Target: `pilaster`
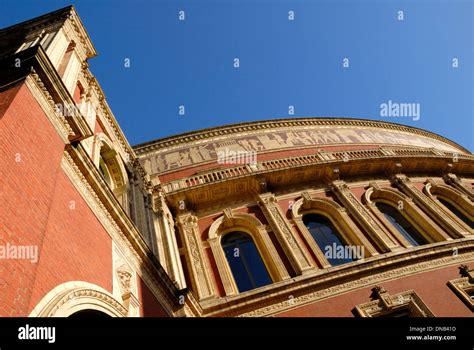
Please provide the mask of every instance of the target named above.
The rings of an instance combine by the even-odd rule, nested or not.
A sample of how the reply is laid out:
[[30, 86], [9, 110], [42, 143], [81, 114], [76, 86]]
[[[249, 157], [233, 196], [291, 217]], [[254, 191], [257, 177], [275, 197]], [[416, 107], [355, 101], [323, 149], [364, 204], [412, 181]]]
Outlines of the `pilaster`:
[[[331, 182], [331, 185], [333, 192], [352, 216], [362, 227], [365, 231], [379, 247], [384, 252], [392, 251], [399, 247], [397, 243], [387, 235], [377, 222], [376, 222], [367, 208], [363, 205], [359, 201], [350, 190], [346, 183], [342, 180], [336, 180]], [[371, 254], [377, 253], [377, 251], [369, 241], [364, 237], [360, 237]]]
[[209, 273], [210, 268], [206, 262], [203, 247], [201, 242], [198, 224], [198, 218], [189, 212], [185, 212], [177, 217], [179, 230], [186, 253], [186, 259], [192, 284], [199, 300], [203, 300], [214, 297], [215, 294]]
[[272, 193], [258, 194], [258, 203], [277, 238], [295, 270], [299, 274], [303, 274], [314, 268], [311, 264], [311, 261], [301, 244], [295, 237], [291, 226], [281, 211], [276, 199]]

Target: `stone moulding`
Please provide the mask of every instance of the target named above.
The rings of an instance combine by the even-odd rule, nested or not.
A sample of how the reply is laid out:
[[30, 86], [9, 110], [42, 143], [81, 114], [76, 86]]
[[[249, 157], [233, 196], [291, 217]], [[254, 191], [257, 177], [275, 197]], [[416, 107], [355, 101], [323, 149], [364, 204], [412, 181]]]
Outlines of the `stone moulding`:
[[[316, 165], [330, 164], [336, 162], [342, 162], [342, 164], [348, 164], [342, 158], [347, 154], [352, 155], [351, 151], [345, 152], [336, 152], [332, 153], [333, 159], [323, 159], [317, 155], [311, 155], [290, 157], [259, 162], [254, 169], [247, 165], [211, 171], [197, 175], [161, 184], [163, 191], [167, 194], [173, 193], [192, 188], [202, 187], [211, 184], [244, 177], [298, 167], [306, 167]], [[356, 151], [364, 157], [352, 157], [350, 162], [368, 160], [376, 158], [383, 159], [392, 159], [396, 160], [401, 158], [428, 157], [451, 160], [451, 155], [447, 154], [440, 155], [428, 149], [420, 149], [415, 152], [412, 151], [405, 155], [406, 149], [394, 149], [394, 155], [386, 155], [379, 150], [374, 150]], [[459, 155], [459, 162], [463, 160], [468, 161], [474, 161], [474, 156], [470, 155]]]
[[249, 133], [261, 130], [265, 130], [283, 128], [296, 128], [312, 126], [345, 126], [375, 128], [390, 130], [395, 130], [420, 135], [446, 143], [466, 153], [470, 153], [467, 149], [444, 137], [428, 131], [416, 128], [393, 123], [363, 119], [337, 118], [314, 118], [304, 118], [282, 119], [269, 120], [250, 123], [237, 124], [207, 129], [183, 134], [152, 141], [134, 146], [135, 152], [140, 156], [152, 151], [160, 149], [160, 150], [213, 137], [234, 135], [240, 133]]
[[382, 291], [375, 300], [356, 306], [355, 310], [359, 317], [377, 317], [386, 315], [398, 310], [403, 309], [408, 309], [413, 317], [433, 317], [435, 316], [422, 300], [416, 293], [414, 290], [409, 290], [393, 295], [391, 295], [382, 288], [377, 286], [371, 290], [378, 289]]
[[474, 299], [470, 296], [469, 291], [471, 294], [474, 290], [474, 285], [469, 281], [468, 277], [452, 280], [448, 282], [448, 285], [458, 296], [470, 309], [470, 310], [474, 312]]
[[116, 300], [113, 295], [101, 287], [87, 282], [79, 281], [70, 281], [57, 286], [46, 294], [30, 313], [29, 317], [67, 317], [76, 312], [88, 309], [93, 309], [104, 313], [113, 317], [127, 317], [127, 311], [120, 301]]
[[[402, 277], [433, 270], [474, 260], [474, 238], [465, 238], [458, 240], [438, 243], [394, 253], [390, 253], [370, 258], [356, 264], [349, 264], [334, 268], [319, 270], [313, 275], [302, 276], [286, 281], [279, 282], [279, 285], [273, 284], [271, 290], [271, 298], [267, 297], [265, 288], [242, 295], [225, 298], [203, 309], [204, 316], [235, 316], [254, 317], [269, 316], [326, 299], [354, 290]], [[455, 247], [457, 254], [453, 254]], [[410, 260], [406, 256], [411, 256]]]
[[[150, 252], [146, 252], [146, 245], [142, 240], [137, 230], [128, 222], [128, 230], [123, 229], [117, 222], [121, 222], [111, 214], [111, 210], [107, 208], [103, 203], [108, 201], [98, 196], [92, 180], [95, 177], [88, 174], [86, 177], [82, 172], [75, 159], [79, 155], [70, 148], [69, 151], [65, 151], [62, 161], [61, 166], [64, 171], [87, 204], [91, 209], [122, 253], [133, 266], [135, 271], [140, 275], [157, 298], [171, 314], [176, 307], [177, 299], [170, 295], [170, 292], [174, 292], [175, 287], [164, 272], [161, 272], [150, 266], [152, 263], [148, 262], [146, 257], [151, 256]], [[170, 289], [166, 292], [160, 287], [165, 280], [166, 288]], [[161, 281], [155, 274], [161, 275]]]

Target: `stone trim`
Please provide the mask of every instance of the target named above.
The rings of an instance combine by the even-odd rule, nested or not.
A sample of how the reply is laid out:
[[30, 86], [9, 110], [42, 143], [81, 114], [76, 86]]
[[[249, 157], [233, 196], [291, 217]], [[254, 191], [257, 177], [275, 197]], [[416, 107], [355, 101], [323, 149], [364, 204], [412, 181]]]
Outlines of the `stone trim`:
[[[389, 254], [381, 255], [366, 260], [362, 263], [341, 265], [335, 268], [320, 270], [313, 276], [303, 276], [288, 281], [280, 282], [280, 286], [275, 286], [271, 289], [272, 299], [270, 301], [264, 291], [256, 291], [247, 295], [245, 299], [237, 297], [226, 298], [221, 302], [214, 305], [211, 309], [203, 310], [205, 316], [234, 316], [257, 317], [269, 316], [322, 300], [330, 298], [353, 290], [423, 272], [434, 270], [455, 264], [474, 260], [474, 239], [462, 239], [462, 242], [444, 242]], [[465, 252], [454, 255], [453, 248]], [[225, 303], [224, 308], [219, 304]], [[413, 258], [408, 260], [407, 256]]]
[[467, 292], [474, 292], [474, 284], [469, 282], [469, 278], [460, 278], [458, 279], [450, 280], [447, 284], [456, 294], [470, 309], [470, 310], [474, 312], [474, 300]]
[[391, 295], [382, 287], [377, 286], [372, 289], [372, 297], [373, 301], [356, 306], [355, 309], [356, 314], [361, 317], [382, 317], [386, 316], [390, 317], [390, 313], [403, 309], [408, 309], [413, 317], [434, 317], [434, 315], [421, 298], [416, 293], [414, 290], [410, 290], [393, 295]]
[[298, 239], [293, 231], [293, 229], [281, 211], [276, 199], [272, 193], [258, 194], [258, 204], [271, 227], [283, 250], [287, 256], [294, 269], [297, 274], [303, 274], [307, 273], [315, 268], [311, 262], [311, 260], [307, 252], [303, 248], [303, 244]]
[[447, 284], [470, 309], [474, 312], [474, 298], [468, 293], [474, 293], [474, 270], [470, 270], [467, 265], [461, 265], [459, 268], [462, 278], [457, 279], [449, 281]]
[[474, 221], [474, 210], [474, 204], [469, 200], [468, 196], [462, 193], [458, 190], [447, 185], [437, 183], [431, 179], [428, 179], [425, 184], [423, 191], [431, 200], [433, 205], [439, 208], [438, 215], [441, 211], [444, 215], [439, 218], [446, 220], [451, 220], [456, 223], [459, 228], [459, 231], [464, 235], [474, 234], [474, 230], [472, 229], [439, 201], [438, 197], [439, 197], [445, 200], [455, 207], [467, 217]]
[[312, 199], [308, 192], [304, 192], [302, 198], [295, 202], [292, 208], [292, 213], [295, 223], [323, 268], [327, 268], [331, 266], [324, 253], [320, 248], [307, 228], [303, 221], [303, 216], [311, 213], [320, 214], [328, 218], [348, 245], [360, 245], [364, 247], [364, 258], [378, 255], [378, 253], [355, 224], [353, 223], [345, 209], [335, 202], [325, 199], [318, 198]]
[[176, 220], [178, 224], [179, 231], [186, 253], [186, 260], [193, 289], [200, 301], [215, 297], [215, 289], [210, 276], [210, 268], [204, 253], [203, 245], [200, 239], [200, 232], [197, 217], [190, 213], [186, 212], [177, 216]]
[[372, 190], [370, 196], [370, 201], [373, 202], [368, 205], [371, 211], [391, 234], [394, 237], [405, 247], [411, 247], [411, 245], [390, 222], [386, 219], [384, 215], [376, 206], [375, 202], [379, 202], [387, 204], [398, 210], [398, 211], [412, 226], [416, 228], [420, 235], [429, 243], [452, 240], [433, 220], [418, 207], [410, 197], [394, 189], [388, 188], [378, 188], [372, 186]]
[[[163, 281], [169, 279], [167, 275], [154, 270], [149, 259], [151, 252], [147, 252], [146, 245], [140, 235], [131, 222], [127, 219], [125, 214], [120, 206], [115, 207], [121, 214], [122, 219], [126, 221], [125, 225], [129, 226], [129, 231], [123, 231], [103, 201], [108, 201], [98, 196], [93, 186], [96, 185], [93, 181], [101, 177], [91, 162], [90, 169], [97, 174], [95, 176], [90, 174], [86, 177], [82, 172], [72, 155], [66, 150], [61, 161], [61, 166], [63, 170], [86, 203], [115, 243], [117, 248], [147, 285], [155, 296], [171, 315], [176, 307], [177, 300], [171, 299], [170, 293], [175, 287], [171, 285], [171, 281], [164, 283], [169, 285], [170, 291], [166, 292], [162, 290]], [[160, 274], [162, 279], [158, 279], [156, 274]], [[106, 188], [105, 184], [97, 188]], [[73, 148], [69, 150], [74, 154]], [[79, 156], [75, 154], [75, 158]], [[110, 193], [110, 197], [114, 196]]]
[[78, 311], [91, 309], [103, 312], [113, 317], [126, 317], [129, 311], [111, 294], [104, 289], [96, 285], [81, 281], [70, 281], [57, 286], [45, 295], [28, 316], [33, 317], [67, 317]]
[[[322, 158], [320, 154], [280, 158], [261, 162], [259, 162], [253, 167], [246, 165], [222, 169], [206, 171], [197, 175], [186, 177], [171, 181], [160, 185], [166, 194], [173, 194], [228, 181], [240, 179], [246, 177], [255, 176], [277, 171], [282, 171], [298, 167], [321, 166], [329, 165], [333, 167], [340, 164], [345, 164], [343, 158], [348, 152], [325, 152], [332, 155], [331, 159]], [[447, 154], [443, 155], [436, 155], [430, 151], [420, 149], [417, 153], [406, 155], [382, 155], [379, 150], [366, 150], [367, 156], [363, 158], [353, 158], [351, 162], [362, 161], [369, 161], [376, 158], [387, 162], [387, 165], [391, 164], [391, 159], [398, 160], [402, 157], [407, 157], [411, 159], [415, 157], [427, 157], [440, 159], [445, 159], [446, 162], [451, 160], [452, 157]], [[459, 155], [459, 163], [463, 160], [468, 161], [474, 161], [474, 156], [470, 155]], [[396, 151], [403, 151], [405, 148], [400, 148]], [[347, 176], [351, 174], [343, 174]]]
[[448, 139], [434, 133], [420, 129], [393, 123], [361, 119], [337, 118], [303, 118], [281, 119], [238, 124], [206, 129], [202, 130], [169, 137], [137, 145], [134, 148], [136, 153], [140, 156], [154, 150], [172, 147], [215, 137], [233, 135], [240, 133], [250, 133], [255, 131], [282, 128], [304, 128], [310, 126], [347, 126], [368, 128], [370, 127], [382, 129], [395, 130], [419, 135], [434, 139], [448, 144], [460, 150], [465, 153], [470, 154], [468, 150]]
[[454, 220], [442, 210], [437, 202], [430, 197], [427, 196], [418, 189], [406, 175], [398, 174], [392, 177], [393, 182], [401, 191], [414, 200], [416, 204], [428, 214], [430, 218], [446, 231], [450, 235], [444, 238], [459, 238], [469, 234], [471, 234], [464, 229], [458, 222]]
[[68, 143], [69, 136], [73, 136], [74, 132], [67, 122], [63, 116], [56, 112], [55, 107], [54, 101], [47, 88], [45, 87], [38, 74], [32, 68], [32, 73], [28, 76], [25, 81], [28, 88], [40, 106], [60, 137], [64, 143]]
[[247, 233], [252, 239], [260, 255], [273, 282], [276, 282], [289, 279], [290, 277], [275, 247], [268, 234], [266, 227], [256, 218], [248, 214], [238, 213], [232, 213], [231, 208], [226, 208], [223, 215], [214, 222], [209, 229], [209, 237], [208, 242], [211, 248], [225, 292], [226, 296], [236, 295], [239, 294], [238, 288], [235, 282], [233, 275], [221, 244], [222, 237], [229, 232], [240, 231]]
[[443, 178], [444, 180], [447, 184], [452, 186], [457, 189], [461, 192], [468, 196], [469, 199], [474, 202], [474, 194], [469, 188], [465, 186], [461, 180], [454, 174], [452, 173], [447, 173]]

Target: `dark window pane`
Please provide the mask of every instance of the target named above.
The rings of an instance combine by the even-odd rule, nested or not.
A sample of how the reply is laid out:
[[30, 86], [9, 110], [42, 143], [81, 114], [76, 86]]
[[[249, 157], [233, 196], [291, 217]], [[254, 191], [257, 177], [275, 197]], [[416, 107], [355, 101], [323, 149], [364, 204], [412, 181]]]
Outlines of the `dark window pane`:
[[449, 210], [465, 223], [472, 229], [474, 229], [474, 222], [472, 221], [459, 210], [453, 205], [447, 201], [443, 199], [438, 197], [437, 199]]
[[336, 266], [356, 260], [345, 254], [343, 258], [336, 257], [337, 256], [334, 248], [341, 247], [345, 247], [345, 244], [342, 238], [328, 218], [318, 214], [307, 214], [303, 216], [303, 221], [309, 231], [323, 253], [326, 253], [327, 249], [330, 249], [332, 253], [330, 257], [326, 256], [329, 263], [333, 266]]
[[413, 316], [410, 310], [405, 308], [402, 308], [382, 315], [378, 317], [387, 318], [408, 318], [413, 317]]
[[107, 318], [112, 317], [107, 314], [103, 312], [97, 310], [89, 309], [84, 309], [86, 310], [81, 310], [74, 313], [69, 316], [69, 318], [82, 318], [86, 319], [87, 318]]
[[240, 293], [269, 284], [272, 282], [267, 270], [254, 242], [248, 234], [241, 232], [232, 232], [225, 235], [222, 240], [222, 246], [229, 264]]
[[386, 218], [400, 233], [412, 246], [417, 246], [426, 244], [427, 242], [424, 238], [403, 216], [397, 209], [385, 203], [377, 202], [376, 205], [379, 210], [383, 213]]

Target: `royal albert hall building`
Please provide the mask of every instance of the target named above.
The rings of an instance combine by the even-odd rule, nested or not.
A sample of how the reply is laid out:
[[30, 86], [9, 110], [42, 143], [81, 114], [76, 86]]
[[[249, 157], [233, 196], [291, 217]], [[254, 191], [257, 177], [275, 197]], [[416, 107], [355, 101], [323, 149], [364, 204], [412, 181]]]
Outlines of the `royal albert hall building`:
[[[473, 316], [474, 304], [474, 159], [472, 152], [448, 139], [425, 130], [382, 121], [320, 117], [280, 119], [222, 126], [165, 138], [130, 147], [87, 63], [97, 53], [73, 6], [0, 30], [0, 245], [4, 248], [0, 268], [0, 316], [59, 316], [84, 315], [190, 317], [231, 316], [305, 316], [394, 317]], [[21, 253], [21, 247], [38, 247], [39, 256], [36, 262]]]

